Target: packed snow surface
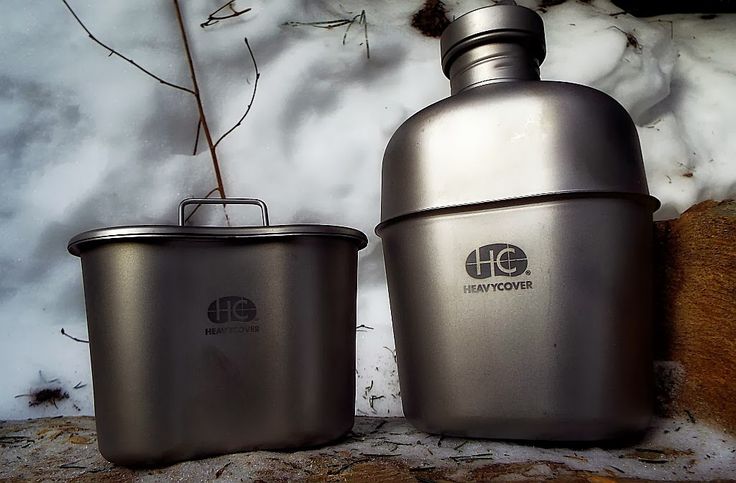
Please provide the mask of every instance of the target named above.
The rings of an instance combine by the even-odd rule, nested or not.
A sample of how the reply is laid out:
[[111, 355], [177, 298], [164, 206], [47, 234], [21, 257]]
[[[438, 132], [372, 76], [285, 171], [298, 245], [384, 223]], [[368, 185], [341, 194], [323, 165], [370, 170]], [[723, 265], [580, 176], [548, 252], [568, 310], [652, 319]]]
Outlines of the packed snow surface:
[[[0, 146], [3, 237], [0, 246], [0, 419], [93, 413], [88, 347], [61, 335], [61, 329], [76, 337], [87, 338], [79, 260], [66, 252], [67, 241], [78, 232], [102, 226], [176, 222], [176, 206], [182, 198], [204, 195], [216, 186], [211, 161], [203, 139], [192, 156], [198, 115], [192, 95], [161, 84], [90, 40], [60, 1], [34, 2], [7, 0], [0, 3]], [[328, 223], [355, 227], [369, 235], [369, 244], [360, 257], [357, 413], [399, 416], [401, 410], [381, 245], [373, 230], [379, 220], [380, 176], [382, 152], [393, 131], [412, 114], [449, 94], [448, 83], [440, 71], [438, 40], [423, 36], [409, 24], [421, 1], [323, 1], [277, 2], [236, 0], [235, 8], [253, 10], [205, 29], [199, 26], [223, 1], [201, 0], [182, 2], [206, 111], [214, 137], [219, 137], [242, 116], [255, 86], [255, 70], [243, 40], [247, 36], [261, 74], [253, 106], [243, 123], [217, 147], [227, 194], [262, 198], [268, 203], [273, 223]], [[609, 93], [628, 109], [639, 129], [651, 192], [663, 202], [657, 218], [672, 218], [699, 200], [736, 195], [736, 76], [736, 17], [724, 14], [708, 20], [695, 15], [636, 19], [604, 0], [590, 2], [569, 1], [542, 12], [547, 34], [548, 56], [542, 67], [542, 78], [587, 84]], [[187, 87], [191, 85], [172, 2], [68, 0], [94, 36], [167, 81]], [[59, 386], [70, 396], [53, 404], [29, 406], [29, 393], [40, 388]], [[358, 21], [326, 30], [305, 23], [354, 18], [364, 9], [368, 29]], [[223, 223], [221, 208], [202, 209], [196, 223]], [[446, 1], [451, 16], [457, 16], [485, 2]], [[230, 209], [233, 222], [254, 223], [259, 219], [251, 209]], [[535, 9], [535, 2], [519, 2]]]

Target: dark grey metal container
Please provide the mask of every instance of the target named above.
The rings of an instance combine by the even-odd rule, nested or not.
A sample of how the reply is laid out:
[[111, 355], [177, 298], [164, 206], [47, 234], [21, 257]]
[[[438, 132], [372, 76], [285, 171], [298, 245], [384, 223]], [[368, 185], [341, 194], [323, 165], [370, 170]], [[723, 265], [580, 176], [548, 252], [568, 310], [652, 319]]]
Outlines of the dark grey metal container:
[[[343, 436], [353, 426], [355, 387], [355, 337], [357, 252], [367, 244], [365, 235], [354, 229], [321, 225], [268, 226], [266, 207], [261, 200], [243, 199], [214, 200], [190, 199], [180, 204], [180, 226], [134, 226], [107, 228], [79, 234], [69, 242], [69, 252], [81, 257], [89, 333], [99, 449], [106, 459], [122, 465], [153, 465], [201, 456], [256, 449], [292, 448], [322, 444]], [[223, 203], [258, 204], [263, 211], [264, 227], [216, 227], [182, 226], [186, 204]]]
[[447, 28], [441, 40], [443, 69], [451, 82], [452, 96], [424, 109], [404, 123], [393, 136], [384, 154], [382, 186], [382, 222], [377, 228], [384, 248], [404, 413], [419, 428], [430, 432], [471, 437], [555, 440], [595, 440], [612, 438], [646, 428], [651, 415], [651, 276], [652, 213], [659, 203], [649, 196], [636, 129], [625, 109], [604, 93], [580, 85], [539, 81], [539, 66], [545, 55], [543, 24], [537, 13], [511, 4], [481, 8], [458, 18]]

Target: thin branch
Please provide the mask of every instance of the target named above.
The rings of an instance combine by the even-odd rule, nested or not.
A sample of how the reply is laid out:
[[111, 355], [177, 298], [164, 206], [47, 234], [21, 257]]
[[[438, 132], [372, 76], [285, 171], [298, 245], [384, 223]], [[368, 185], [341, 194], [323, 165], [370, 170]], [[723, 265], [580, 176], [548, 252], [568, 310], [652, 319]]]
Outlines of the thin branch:
[[[224, 187], [217, 155], [207, 121], [197, 81], [196, 74], [182, 15], [178, 0], [173, 0], [174, 5], [181, 34], [190, 71], [193, 86], [193, 90], [196, 101], [200, 119], [212, 160], [216, 178], [218, 190], [221, 198], [227, 198]], [[225, 217], [229, 227], [230, 223], [227, 212], [225, 210]], [[223, 203], [223, 209], [226, 209]]]
[[194, 157], [197, 153], [201, 129], [201, 119], [198, 119], [196, 134], [194, 147], [193, 150], [192, 154]]
[[[228, 19], [237, 17], [252, 10], [252, 8], [247, 8], [243, 10], [239, 11], [235, 9], [234, 4], [235, 0], [231, 0], [223, 5], [221, 7], [209, 14], [208, 19], [199, 26], [205, 28], [220, 22], [220, 21]], [[216, 16], [219, 12], [229, 7], [232, 13], [226, 15], [220, 16]]]
[[61, 334], [75, 341], [83, 343], [89, 343], [89, 341], [74, 337], [65, 332], [64, 328], [61, 328]]
[[219, 145], [222, 140], [242, 124], [252, 107], [256, 95], [260, 74], [253, 51], [246, 36], [244, 41], [253, 64], [255, 71], [255, 79], [251, 97], [244, 113], [235, 125], [219, 137], [219, 139], [214, 144], [215, 149]]
[[[184, 221], [185, 225], [192, 217], [202, 205], [198, 203], [195, 207], [185, 219]], [[208, 198], [213, 194], [219, 190], [217, 187], [207, 193], [204, 198]]]
[[328, 30], [334, 28], [350, 24], [355, 20], [353, 19], [335, 19], [333, 20], [322, 21], [312, 22], [306, 22], [292, 21], [286, 22], [282, 25], [295, 27], [300, 26], [309, 26], [317, 28], [328, 29]]
[[96, 38], [76, 14], [66, 0], [61, 0], [78, 23], [93, 41], [104, 48], [109, 51], [109, 56], [115, 55], [134, 66], [141, 71], [163, 84], [170, 87], [187, 92], [191, 94], [196, 95], [194, 90], [169, 82], [154, 74], [131, 59], [123, 55]]

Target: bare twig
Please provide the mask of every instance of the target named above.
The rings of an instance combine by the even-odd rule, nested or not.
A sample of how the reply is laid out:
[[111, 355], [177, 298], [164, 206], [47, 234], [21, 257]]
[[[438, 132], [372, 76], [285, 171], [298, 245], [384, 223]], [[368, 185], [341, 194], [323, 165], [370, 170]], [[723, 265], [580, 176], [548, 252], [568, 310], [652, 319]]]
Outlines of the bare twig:
[[230, 129], [220, 136], [214, 144], [215, 149], [222, 140], [242, 124], [252, 107], [256, 95], [260, 74], [253, 51], [246, 36], [244, 41], [253, 64], [255, 71], [255, 79], [250, 100], [243, 115], [241, 117]]
[[74, 337], [65, 332], [64, 328], [61, 328], [61, 334], [75, 341], [83, 343], [89, 343], [89, 341]]
[[62, 0], [62, 1], [71, 14], [92, 40], [99, 45], [109, 51], [109, 56], [115, 55], [134, 66], [138, 69], [159, 82], [164, 85], [196, 95], [195, 91], [186, 87], [181, 86], [165, 80], [143, 67], [139, 64], [110, 47], [96, 38], [81, 20], [66, 0]]
[[292, 21], [286, 22], [282, 25], [295, 27], [302, 26], [308, 26], [325, 29], [330, 29], [350, 24], [354, 20], [348, 19], [341, 18], [343, 19], [338, 19], [322, 21], [312, 22], [306, 22]]
[[[237, 17], [252, 10], [251, 8], [247, 8], [243, 10], [239, 11], [235, 9], [234, 4], [235, 0], [231, 0], [216, 10], [209, 14], [208, 19], [199, 26], [205, 28], [220, 22], [220, 21], [228, 19]], [[226, 14], [222, 15], [216, 15], [226, 8], [230, 9], [231, 13]]]
[[197, 153], [201, 129], [201, 119], [198, 119], [197, 128], [195, 138], [195, 142], [192, 154], [194, 157]]
[[[201, 206], [203, 206], [201, 204], [197, 204], [190, 214], [185, 218], [184, 222], [187, 223]], [[218, 192], [218, 188], [216, 187], [207, 193], [204, 198], [209, 198], [210, 196], [216, 192]]]
[[200, 91], [198, 85], [196, 73], [182, 16], [178, 0], [173, 0], [174, 5], [188, 63], [193, 86], [193, 91], [196, 101], [200, 120], [210, 152], [216, 177], [217, 185], [221, 198], [226, 198], [226, 195], [217, 156], [205, 114]]

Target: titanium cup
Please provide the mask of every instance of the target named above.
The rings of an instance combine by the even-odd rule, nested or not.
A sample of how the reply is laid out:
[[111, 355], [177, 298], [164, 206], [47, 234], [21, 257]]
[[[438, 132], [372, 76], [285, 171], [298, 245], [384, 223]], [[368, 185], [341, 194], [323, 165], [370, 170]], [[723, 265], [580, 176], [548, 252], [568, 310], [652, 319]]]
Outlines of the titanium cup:
[[404, 415], [422, 431], [461, 436], [539, 440], [595, 440], [613, 438], [645, 429], [651, 416], [651, 384], [652, 214], [659, 202], [649, 195], [636, 128], [624, 108], [604, 93], [576, 84], [539, 81], [539, 66], [545, 55], [543, 21], [534, 11], [514, 5], [498, 5], [475, 10], [450, 23], [441, 38], [443, 70], [450, 80], [452, 95], [411, 116], [392, 136], [383, 158], [381, 223], [376, 230], [382, 239], [397, 352]]
[[[343, 436], [353, 426], [355, 389], [355, 341], [357, 252], [367, 245], [365, 234], [349, 228], [323, 225], [269, 225], [266, 204], [254, 199], [186, 199], [180, 204], [179, 226], [124, 226], [89, 231], [75, 236], [69, 243], [69, 252], [81, 257], [90, 343], [99, 449], [106, 459], [122, 465], [157, 465], [190, 458], [248, 450], [295, 448], [322, 444]], [[186, 205], [203, 204], [254, 204], [262, 209], [263, 227], [217, 227], [183, 226]]]

